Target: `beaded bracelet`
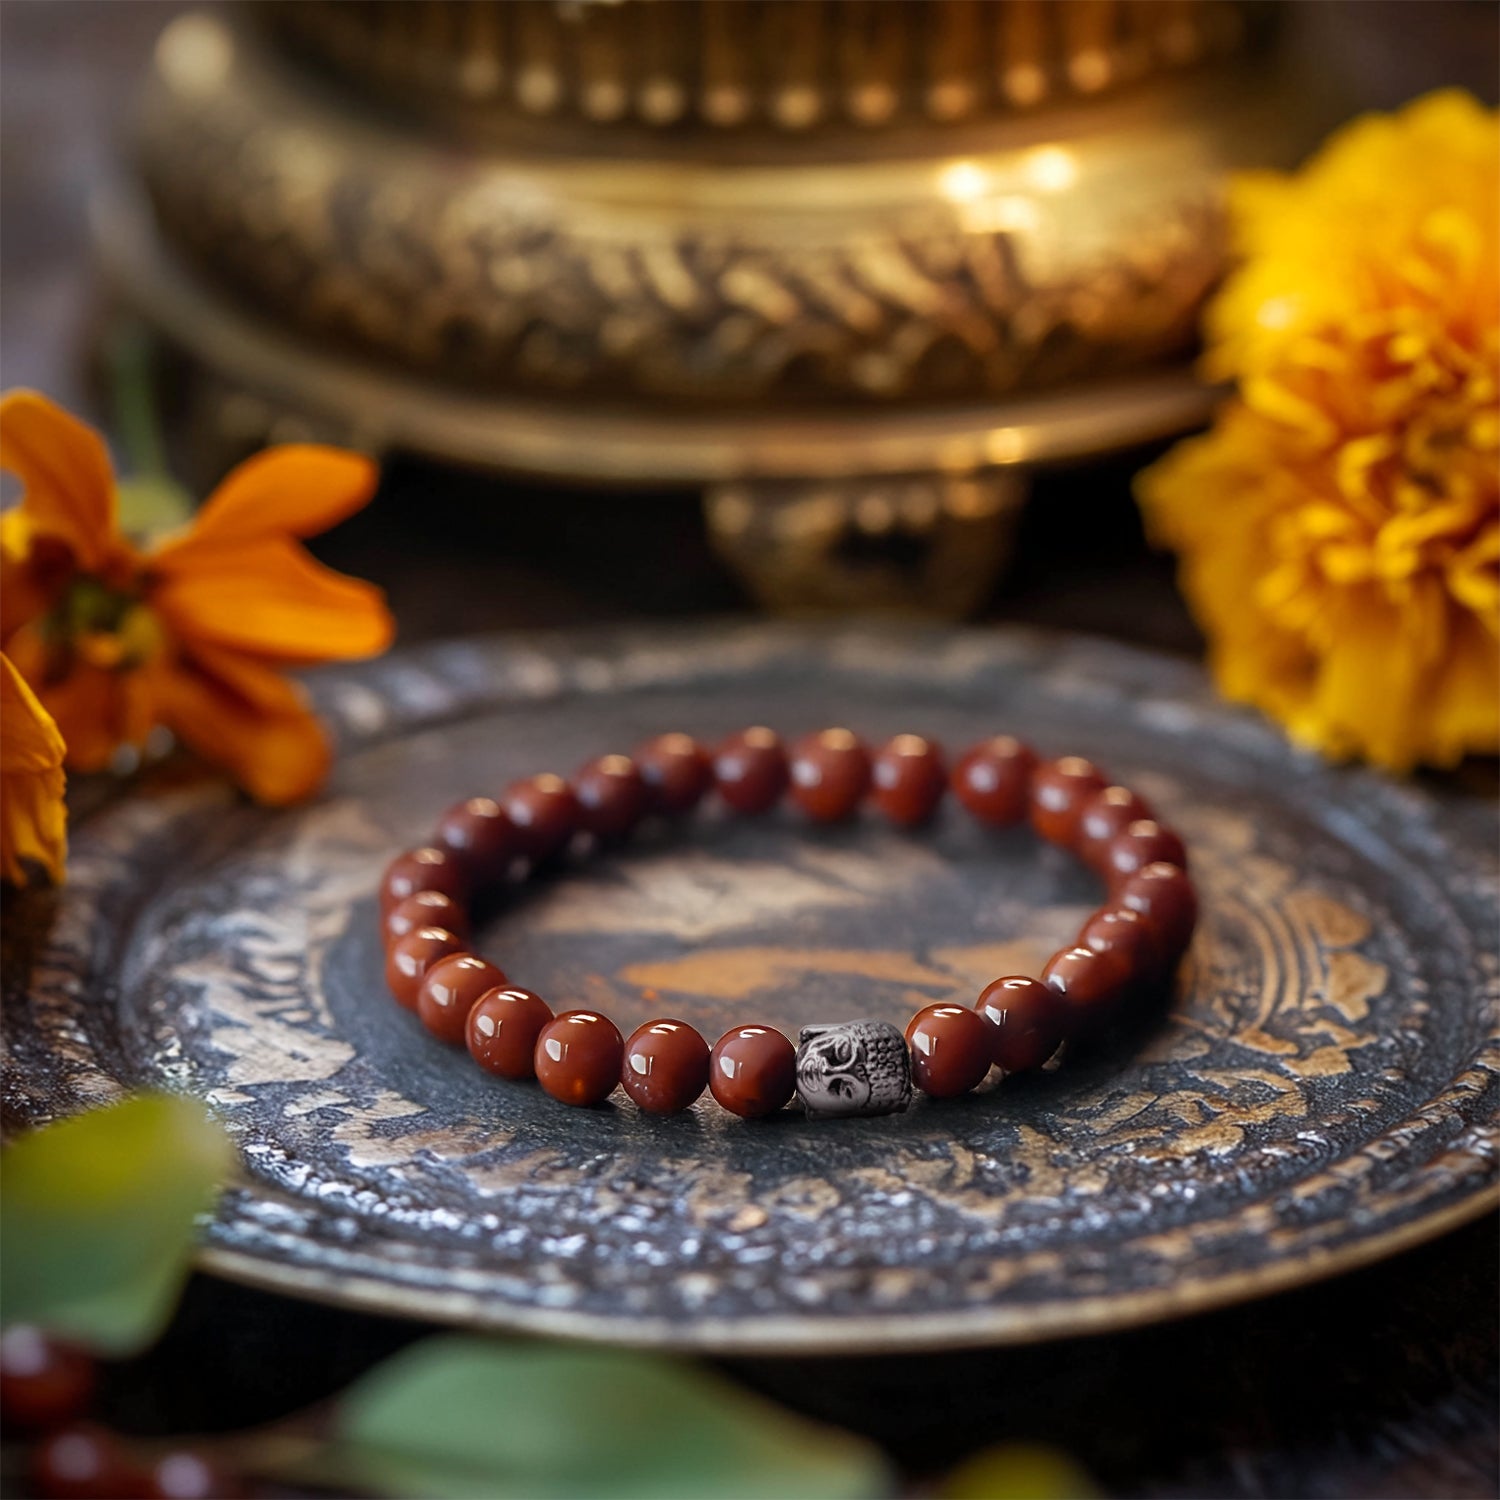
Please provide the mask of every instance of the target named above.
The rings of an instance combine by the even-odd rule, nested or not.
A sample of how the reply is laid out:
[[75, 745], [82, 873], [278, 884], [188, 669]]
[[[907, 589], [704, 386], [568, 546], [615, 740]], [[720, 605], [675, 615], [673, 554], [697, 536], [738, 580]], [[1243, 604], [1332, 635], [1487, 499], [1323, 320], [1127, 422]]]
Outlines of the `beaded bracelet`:
[[[877, 1115], [906, 1109], [914, 1085], [933, 1098], [948, 1098], [973, 1090], [995, 1065], [1007, 1073], [1040, 1068], [1070, 1039], [1095, 1032], [1140, 996], [1165, 984], [1185, 951], [1196, 923], [1197, 903], [1182, 842], [1139, 797], [1078, 756], [1044, 762], [1011, 735], [992, 738], [966, 751], [948, 776], [938, 744], [914, 734], [898, 734], [873, 756], [848, 729], [824, 729], [787, 751], [774, 731], [757, 726], [733, 735], [711, 754], [686, 734], [663, 734], [627, 756], [610, 754], [585, 765], [570, 783], [551, 773], [515, 782], [498, 798], [472, 797], [445, 812], [430, 845], [398, 855], [384, 872], [379, 903], [390, 990], [439, 1040], [466, 1047], [480, 1067], [507, 1080], [535, 1077], [549, 1096], [576, 1106], [600, 1105], [618, 1085], [646, 1112], [669, 1115], [688, 1108], [708, 1088], [721, 1106], [747, 1119], [772, 1114], [796, 1095], [810, 1117]], [[900, 1031], [888, 1022], [870, 1020], [803, 1027], [797, 1047], [770, 1025], [738, 1025], [710, 1048], [695, 1028], [675, 1018], [648, 1022], [625, 1040], [610, 1019], [590, 1009], [555, 1014], [536, 993], [512, 985], [500, 968], [469, 951], [469, 895], [525, 862], [532, 868], [554, 857], [582, 833], [603, 844], [623, 839], [644, 816], [679, 817], [694, 809], [711, 789], [738, 815], [765, 813], [786, 791], [810, 820], [827, 823], [852, 818], [868, 794], [888, 820], [908, 828], [929, 821], [948, 788], [980, 823], [997, 829], [1027, 818], [1041, 837], [1074, 853], [1106, 881], [1109, 897], [1037, 977], [1004, 975], [985, 987], [972, 1008], [950, 1002], [927, 1005]]]

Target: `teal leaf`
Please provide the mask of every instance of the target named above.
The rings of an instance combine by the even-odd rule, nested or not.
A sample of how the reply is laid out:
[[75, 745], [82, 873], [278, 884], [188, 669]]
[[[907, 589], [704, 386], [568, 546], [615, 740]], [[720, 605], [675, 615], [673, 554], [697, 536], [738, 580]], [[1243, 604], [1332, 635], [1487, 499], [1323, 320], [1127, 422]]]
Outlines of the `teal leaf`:
[[417, 1344], [365, 1376], [342, 1399], [333, 1448], [319, 1467], [323, 1474], [381, 1494], [451, 1500], [553, 1500], [558, 1497], [658, 1500], [852, 1500], [889, 1494], [891, 1481], [878, 1451], [846, 1433], [811, 1423], [755, 1397], [697, 1365], [626, 1352], [443, 1336]]
[[209, 1209], [234, 1156], [227, 1138], [197, 1101], [170, 1095], [144, 1094], [43, 1127], [20, 1138], [0, 1156], [0, 1323], [33, 1322], [109, 1355], [133, 1353], [153, 1341], [172, 1314], [192, 1256], [197, 1217]]

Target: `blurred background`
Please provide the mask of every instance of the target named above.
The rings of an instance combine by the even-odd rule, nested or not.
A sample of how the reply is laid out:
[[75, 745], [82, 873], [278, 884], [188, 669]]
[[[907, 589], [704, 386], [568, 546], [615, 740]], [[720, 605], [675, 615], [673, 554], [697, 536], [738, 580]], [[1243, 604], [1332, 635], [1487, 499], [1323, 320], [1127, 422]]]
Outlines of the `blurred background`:
[[1213, 396], [1190, 377], [1195, 316], [1223, 261], [1218, 187], [1230, 167], [1292, 164], [1338, 120], [1448, 82], [1494, 97], [1495, 8], [1482, 4], [1330, 3], [900, 0], [775, 4], [455, 0], [367, 6], [301, 0], [217, 8], [56, 0], [3, 6], [3, 360], [6, 385], [31, 385], [111, 426], [123, 368], [156, 382], [176, 469], [197, 492], [265, 439], [312, 435], [369, 447], [389, 460], [380, 501], [321, 546], [327, 560], [386, 586], [406, 640], [469, 630], [708, 612], [884, 610], [1065, 625], [1182, 651], [1198, 647], [1164, 560], [1146, 552], [1128, 479], [1167, 439], [1203, 421]]

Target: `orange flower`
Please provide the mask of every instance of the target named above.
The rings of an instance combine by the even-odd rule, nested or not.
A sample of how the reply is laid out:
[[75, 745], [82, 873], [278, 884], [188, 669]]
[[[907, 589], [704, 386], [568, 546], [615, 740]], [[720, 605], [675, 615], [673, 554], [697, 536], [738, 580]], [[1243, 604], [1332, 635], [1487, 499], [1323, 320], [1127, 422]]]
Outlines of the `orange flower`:
[[1139, 478], [1137, 490], [1153, 537], [1179, 554], [1181, 586], [1209, 641], [1210, 662], [1222, 692], [1276, 716], [1295, 739], [1335, 758], [1358, 756], [1399, 772], [1500, 748], [1500, 117], [1460, 93], [1442, 91], [1394, 115], [1363, 117], [1341, 131], [1296, 175], [1253, 174], [1231, 184], [1231, 216], [1242, 261], [1207, 312], [1208, 371], [1239, 384], [1208, 434], [1181, 444]]
[[206, 758], [226, 767], [255, 798], [272, 804], [293, 801], [312, 793], [326, 775], [329, 743], [287, 669], [377, 654], [389, 646], [394, 626], [378, 589], [317, 564], [297, 540], [321, 532], [366, 504], [375, 488], [376, 467], [364, 457], [329, 447], [290, 445], [267, 450], [240, 465], [217, 488], [188, 527], [142, 550], [119, 532], [114, 477], [99, 435], [36, 393], [19, 391], [0, 398], [0, 464], [23, 480], [24, 500], [0, 518], [0, 641], [53, 717], [66, 743], [68, 764], [82, 771], [104, 768], [121, 746], [140, 747], [159, 724]]
[[40, 863], [54, 882], [62, 879], [66, 845], [66, 819], [64, 801], [64, 742], [55, 724], [7, 657], [0, 653], [0, 877], [21, 885], [27, 880], [22, 860]]

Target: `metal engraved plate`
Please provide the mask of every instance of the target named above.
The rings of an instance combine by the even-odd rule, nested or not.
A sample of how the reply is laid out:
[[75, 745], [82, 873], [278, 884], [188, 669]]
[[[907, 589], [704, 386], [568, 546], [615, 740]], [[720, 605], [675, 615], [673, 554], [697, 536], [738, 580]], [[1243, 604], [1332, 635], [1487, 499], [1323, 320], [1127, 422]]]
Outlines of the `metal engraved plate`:
[[852, 1022], [805, 1026], [800, 1030], [796, 1066], [796, 1086], [798, 1098], [810, 1118], [871, 1116], [906, 1111], [912, 1096], [910, 1059], [905, 1038], [897, 1027], [886, 1021], [864, 1020]]

